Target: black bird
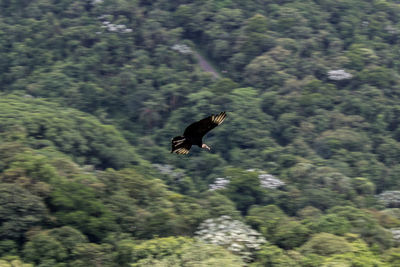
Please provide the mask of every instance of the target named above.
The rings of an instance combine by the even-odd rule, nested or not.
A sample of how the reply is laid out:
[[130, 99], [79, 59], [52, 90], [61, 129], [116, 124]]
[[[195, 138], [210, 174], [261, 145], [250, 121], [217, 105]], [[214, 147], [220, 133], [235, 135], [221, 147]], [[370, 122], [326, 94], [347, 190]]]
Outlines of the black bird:
[[177, 136], [172, 139], [172, 148], [171, 153], [184, 154], [188, 154], [190, 149], [192, 145], [196, 145], [202, 148], [210, 150], [210, 147], [203, 143], [202, 139], [205, 134], [220, 124], [225, 120], [226, 116], [226, 112], [222, 112], [217, 115], [212, 115], [194, 123], [188, 126], [185, 130], [183, 136]]

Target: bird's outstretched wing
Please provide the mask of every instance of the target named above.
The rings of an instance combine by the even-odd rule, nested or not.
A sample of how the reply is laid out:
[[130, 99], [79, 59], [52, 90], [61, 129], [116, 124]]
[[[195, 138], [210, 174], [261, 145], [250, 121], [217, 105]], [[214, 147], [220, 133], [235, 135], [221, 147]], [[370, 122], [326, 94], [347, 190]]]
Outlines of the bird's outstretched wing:
[[190, 149], [192, 145], [184, 136], [177, 136], [173, 138], [171, 142], [172, 144], [171, 153], [184, 154], [188, 154]]
[[226, 113], [224, 112], [219, 113], [221, 114], [216, 115], [212, 115], [190, 125], [186, 128], [184, 132], [184, 136], [189, 136], [194, 137], [201, 138], [208, 132], [220, 124], [224, 121], [226, 117]]

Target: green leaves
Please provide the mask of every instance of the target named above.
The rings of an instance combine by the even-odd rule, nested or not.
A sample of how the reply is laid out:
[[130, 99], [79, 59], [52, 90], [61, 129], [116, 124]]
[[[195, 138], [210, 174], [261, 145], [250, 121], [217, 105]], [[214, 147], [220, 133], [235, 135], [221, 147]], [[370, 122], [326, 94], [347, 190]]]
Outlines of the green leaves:
[[345, 238], [326, 233], [322, 233], [315, 235], [305, 244], [300, 248], [300, 251], [305, 254], [310, 253], [318, 254], [324, 256], [335, 254], [341, 254], [352, 251], [351, 245], [347, 242]]
[[95, 191], [87, 186], [74, 182], [65, 181], [61, 181], [53, 192], [50, 197], [50, 206], [56, 217], [59, 225], [69, 225], [80, 230], [94, 240], [101, 240], [105, 235], [107, 231], [116, 229], [115, 220], [113, 215], [104, 205], [100, 200], [96, 199]]
[[57, 262], [61, 262], [67, 259], [67, 251], [63, 247], [61, 243], [52, 237], [45, 234], [39, 233], [32, 238], [29, 242], [27, 242], [24, 248], [24, 253], [25, 259], [29, 262], [33, 262], [36, 264], [45, 263], [49, 264], [50, 263], [55, 264], [57, 267]]
[[12, 239], [17, 240], [22, 237], [27, 230], [36, 225], [40, 225], [44, 220], [47, 214], [45, 206], [42, 199], [32, 194], [28, 191], [15, 184], [9, 184], [1, 183], [0, 190], [0, 235], [2, 239]]
[[[61, 107], [41, 100], [11, 96], [0, 101], [1, 119], [0, 126], [6, 129], [15, 129], [16, 126], [21, 127], [26, 134], [27, 141], [34, 147], [54, 145], [61, 151], [71, 155], [80, 163], [92, 164], [98, 166], [119, 168], [136, 162], [137, 155], [134, 150], [114, 127], [109, 125], [104, 125], [94, 118], [78, 111]], [[43, 139], [50, 142], [44, 142]]]
[[[397, 210], [381, 211], [383, 206], [374, 195], [398, 190], [400, 166], [399, 44], [400, 5], [392, 1], [268, 1], [210, 0], [204, 1], [130, 0], [78, 1], [15, 1], [0, 1], [0, 88], [3, 92], [0, 104], [0, 266], [25, 266], [19, 258], [39, 266], [209, 266], [243, 266], [242, 260], [222, 248], [198, 243], [190, 238], [199, 224], [207, 219], [227, 215], [237, 220], [244, 220], [269, 241], [256, 254], [249, 266], [373, 266], [398, 265], [398, 253], [391, 237], [399, 223]], [[196, 119], [227, 110], [228, 117], [224, 124], [208, 135], [205, 141], [213, 148], [208, 154], [195, 148], [185, 159], [168, 154], [170, 140]], [[184, 54], [172, 48], [181, 44], [188, 45], [192, 51], [200, 50], [217, 69], [220, 78], [214, 80], [200, 68], [193, 54]], [[250, 168], [262, 170], [284, 181], [285, 185], [275, 189], [263, 188], [256, 173], [243, 171]], [[225, 188], [208, 192], [210, 182], [222, 177], [230, 181]], [[158, 173], [154, 163], [170, 167], [171, 172]], [[349, 74], [345, 79], [331, 78], [335, 74]]]
[[265, 192], [260, 186], [260, 181], [256, 173], [244, 171], [239, 169], [231, 169], [226, 172], [226, 176], [230, 178], [230, 183], [228, 184], [224, 193], [228, 197], [235, 203], [238, 210], [242, 212], [242, 214], [246, 214], [250, 206], [261, 203]]
[[251, 225], [260, 231], [266, 239], [274, 244], [276, 244], [285, 249], [292, 249], [299, 246], [305, 242], [310, 232], [308, 228], [295, 220], [288, 217], [284, 212], [274, 205], [267, 206], [253, 206], [250, 210], [246, 218], [250, 225]]
[[135, 260], [139, 259], [140, 260], [131, 265], [134, 266], [183, 266], [210, 266], [214, 267], [223, 266], [244, 266], [244, 262], [237, 256], [235, 256], [226, 250], [218, 246], [206, 244], [202, 242], [196, 242], [192, 239], [180, 237], [171, 237], [167, 238], [159, 238], [152, 240], [143, 242], [137, 245], [132, 245]]

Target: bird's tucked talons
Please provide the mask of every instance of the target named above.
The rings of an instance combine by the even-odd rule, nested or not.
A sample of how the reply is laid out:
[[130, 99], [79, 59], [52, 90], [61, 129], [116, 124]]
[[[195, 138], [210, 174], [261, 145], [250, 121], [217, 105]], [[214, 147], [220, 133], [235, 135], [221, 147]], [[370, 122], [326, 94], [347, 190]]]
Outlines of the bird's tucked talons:
[[202, 146], [203, 149], [206, 149], [211, 150], [211, 148], [207, 145], [203, 143]]

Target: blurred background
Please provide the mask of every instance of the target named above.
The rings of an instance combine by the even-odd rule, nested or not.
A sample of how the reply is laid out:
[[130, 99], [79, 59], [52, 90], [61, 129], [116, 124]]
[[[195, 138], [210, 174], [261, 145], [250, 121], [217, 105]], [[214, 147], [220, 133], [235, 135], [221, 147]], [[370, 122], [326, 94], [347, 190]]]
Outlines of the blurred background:
[[[195, 1], [141, 0], [0, 0], [0, 266], [80, 267], [93, 266], [305, 266], [400, 266], [400, 79], [400, 2], [392, 0], [280, 0], [199, 0]], [[169, 154], [171, 138], [181, 134], [190, 123], [222, 111], [227, 111], [227, 119], [205, 137], [205, 142], [213, 148], [210, 152], [193, 147], [188, 155]]]

